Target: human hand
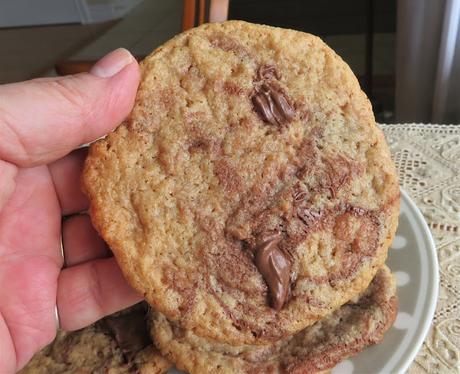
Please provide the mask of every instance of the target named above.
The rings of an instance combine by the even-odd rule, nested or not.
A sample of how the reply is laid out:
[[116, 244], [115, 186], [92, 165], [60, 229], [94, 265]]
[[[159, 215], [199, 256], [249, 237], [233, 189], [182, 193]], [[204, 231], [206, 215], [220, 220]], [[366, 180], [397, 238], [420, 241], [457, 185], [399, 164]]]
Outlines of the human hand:
[[[119, 49], [104, 57], [88, 73], [65, 77], [38, 79], [26, 82], [0, 86], [0, 373], [16, 372], [40, 349], [53, 340], [56, 332], [56, 305], [61, 328], [71, 330], [82, 328], [105, 316], [137, 302], [140, 298], [125, 281], [117, 264], [104, 243], [92, 227], [88, 216], [84, 214], [71, 216], [62, 223], [62, 217], [85, 211], [89, 204], [80, 189], [80, 176], [86, 153], [85, 148], [70, 152], [80, 145], [92, 141], [109, 132], [125, 118], [132, 108], [140, 76], [138, 64], [126, 50]], [[61, 231], [65, 250], [65, 265], [61, 253]]]

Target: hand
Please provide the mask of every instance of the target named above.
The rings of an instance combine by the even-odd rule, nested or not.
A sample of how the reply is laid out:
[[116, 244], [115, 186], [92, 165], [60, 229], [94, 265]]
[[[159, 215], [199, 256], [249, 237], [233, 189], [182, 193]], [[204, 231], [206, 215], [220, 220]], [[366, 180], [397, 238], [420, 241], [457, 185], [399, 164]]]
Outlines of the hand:
[[[85, 211], [89, 204], [80, 189], [80, 174], [86, 154], [86, 149], [73, 150], [80, 145], [92, 141], [114, 129], [128, 114], [132, 108], [140, 76], [138, 64], [126, 50], [119, 49], [106, 56], [95, 65], [89, 73], [66, 77], [38, 79], [26, 82], [0, 86], [0, 373], [16, 372], [38, 351], [55, 338], [56, 324], [55, 308], [57, 304], [61, 329], [72, 330], [82, 328], [107, 315], [136, 303], [140, 298], [125, 281], [117, 264], [104, 243], [92, 227], [88, 216], [84, 214], [71, 216], [62, 224], [62, 217]], [[61, 253], [61, 229], [65, 248], [65, 265]]]

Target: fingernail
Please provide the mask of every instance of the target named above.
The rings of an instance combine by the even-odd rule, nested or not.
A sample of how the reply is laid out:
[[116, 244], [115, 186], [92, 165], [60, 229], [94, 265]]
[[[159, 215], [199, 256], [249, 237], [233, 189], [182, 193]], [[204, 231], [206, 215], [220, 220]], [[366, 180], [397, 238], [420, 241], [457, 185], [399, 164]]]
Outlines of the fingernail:
[[91, 68], [90, 73], [98, 77], [103, 78], [108, 78], [114, 76], [126, 66], [133, 62], [134, 58], [129, 51], [123, 48], [120, 48], [113, 51], [106, 55], [101, 59]]

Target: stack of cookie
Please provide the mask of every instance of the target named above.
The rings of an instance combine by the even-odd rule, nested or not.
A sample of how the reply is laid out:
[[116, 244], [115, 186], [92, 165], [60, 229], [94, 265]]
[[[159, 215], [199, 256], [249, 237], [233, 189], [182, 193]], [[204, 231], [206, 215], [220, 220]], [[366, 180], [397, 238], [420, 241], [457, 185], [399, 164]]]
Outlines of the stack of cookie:
[[180, 369], [193, 373], [287, 372], [312, 373], [330, 369], [341, 360], [380, 340], [394, 319], [397, 310], [393, 278], [384, 264], [397, 224], [399, 208], [399, 189], [393, 163], [381, 131], [377, 128], [369, 102], [348, 66], [317, 37], [294, 31], [234, 21], [205, 25], [177, 36], [142, 61], [142, 80], [131, 116], [108, 137], [92, 145], [84, 168], [83, 186], [90, 199], [93, 224], [112, 249], [128, 281], [136, 288], [153, 308], [151, 333], [160, 351]]
[[30, 361], [18, 374], [43, 374], [76, 373], [80, 374], [93, 373], [118, 374], [163, 374], [171, 367], [171, 363], [161, 355], [152, 343], [149, 333], [146, 315], [148, 308], [147, 303], [143, 302], [107, 317], [81, 330], [70, 332], [59, 330], [53, 342], [36, 354]]

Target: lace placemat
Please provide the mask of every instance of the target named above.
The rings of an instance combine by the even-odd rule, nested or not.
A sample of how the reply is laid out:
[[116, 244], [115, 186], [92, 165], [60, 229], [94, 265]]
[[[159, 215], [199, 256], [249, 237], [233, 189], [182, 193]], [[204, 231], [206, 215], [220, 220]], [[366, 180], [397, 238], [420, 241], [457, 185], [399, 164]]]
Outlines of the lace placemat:
[[460, 125], [405, 124], [380, 125], [386, 136], [397, 168], [401, 185], [416, 203], [427, 221], [436, 243], [440, 268], [440, 287], [439, 298], [434, 319], [429, 333], [422, 347], [407, 373], [460, 373]]

